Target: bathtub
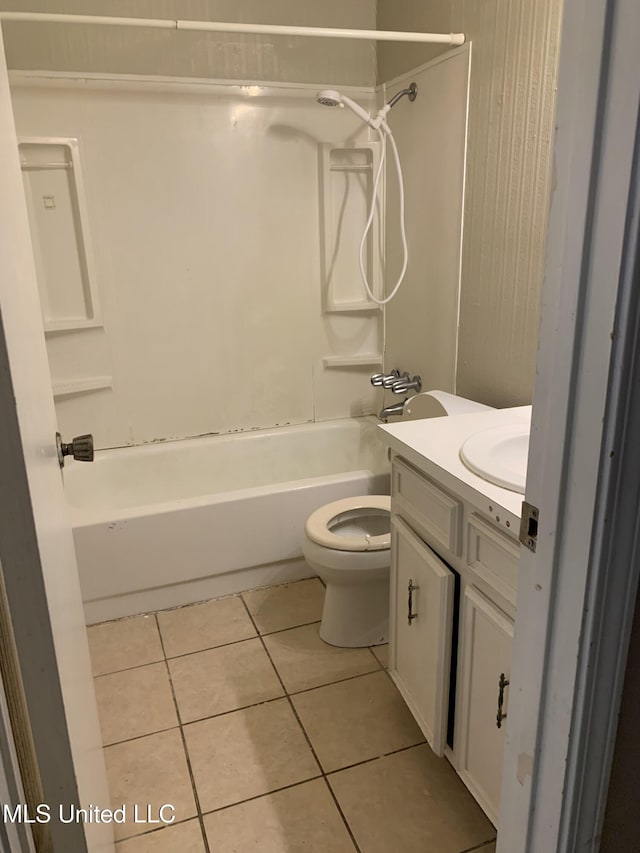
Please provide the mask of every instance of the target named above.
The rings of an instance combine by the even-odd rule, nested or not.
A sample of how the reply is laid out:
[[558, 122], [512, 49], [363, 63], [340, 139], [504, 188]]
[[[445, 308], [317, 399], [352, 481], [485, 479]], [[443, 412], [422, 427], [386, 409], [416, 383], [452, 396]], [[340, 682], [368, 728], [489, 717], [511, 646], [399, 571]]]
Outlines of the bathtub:
[[65, 491], [69, 502], [87, 624], [173, 606], [314, 575], [301, 556], [301, 535], [306, 517], [317, 507], [342, 497], [389, 492], [389, 470], [385, 447], [377, 437], [376, 419], [367, 417], [191, 439], [97, 452], [94, 464], [70, 463], [65, 469]]

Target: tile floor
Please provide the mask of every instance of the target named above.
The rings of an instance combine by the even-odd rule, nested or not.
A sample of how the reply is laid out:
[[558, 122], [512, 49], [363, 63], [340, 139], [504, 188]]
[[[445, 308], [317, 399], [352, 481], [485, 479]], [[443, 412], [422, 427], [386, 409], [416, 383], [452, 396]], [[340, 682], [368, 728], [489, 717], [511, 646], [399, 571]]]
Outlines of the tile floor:
[[318, 636], [324, 589], [319, 579], [311, 579], [173, 610], [92, 626], [88, 631], [113, 806], [138, 804], [151, 805], [154, 816], [162, 803], [175, 806], [177, 822], [165, 828], [130, 822], [116, 826], [117, 853], [456, 853], [490, 853], [495, 850], [495, 831], [446, 760], [435, 758], [385, 670], [387, 647], [347, 650], [326, 646]]

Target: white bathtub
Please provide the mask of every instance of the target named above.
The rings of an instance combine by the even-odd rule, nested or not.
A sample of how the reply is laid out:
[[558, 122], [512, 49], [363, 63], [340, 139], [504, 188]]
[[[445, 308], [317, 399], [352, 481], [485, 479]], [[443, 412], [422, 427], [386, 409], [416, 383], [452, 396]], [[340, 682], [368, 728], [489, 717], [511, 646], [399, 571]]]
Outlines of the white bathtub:
[[65, 469], [65, 488], [71, 509], [80, 578], [88, 623], [164, 608], [312, 575], [301, 556], [301, 534], [306, 516], [320, 505], [346, 496], [388, 492], [389, 478], [385, 447], [377, 437], [375, 418], [361, 418], [170, 442], [98, 452], [94, 464], [70, 463]]

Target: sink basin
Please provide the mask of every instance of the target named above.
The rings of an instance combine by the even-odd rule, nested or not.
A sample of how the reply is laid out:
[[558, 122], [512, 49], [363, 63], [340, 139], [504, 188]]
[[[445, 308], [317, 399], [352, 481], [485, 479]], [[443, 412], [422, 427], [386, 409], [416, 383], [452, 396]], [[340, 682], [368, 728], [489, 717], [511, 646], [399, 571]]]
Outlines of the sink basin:
[[507, 489], [524, 494], [526, 478], [530, 427], [528, 423], [517, 423], [504, 425], [482, 431], [471, 436], [464, 442], [460, 450], [460, 457], [465, 466], [485, 480]]

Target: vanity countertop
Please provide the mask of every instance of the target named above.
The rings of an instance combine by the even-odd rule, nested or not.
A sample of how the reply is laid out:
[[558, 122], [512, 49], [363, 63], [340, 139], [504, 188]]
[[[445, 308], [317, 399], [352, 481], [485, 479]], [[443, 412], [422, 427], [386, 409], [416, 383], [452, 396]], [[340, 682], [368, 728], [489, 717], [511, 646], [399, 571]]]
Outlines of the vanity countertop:
[[467, 438], [480, 431], [508, 424], [529, 424], [531, 417], [531, 406], [512, 408], [379, 425], [384, 434], [381, 439], [409, 462], [444, 487], [486, 512], [502, 527], [506, 527], [517, 536], [523, 495], [488, 482], [468, 469], [460, 459], [460, 448]]

